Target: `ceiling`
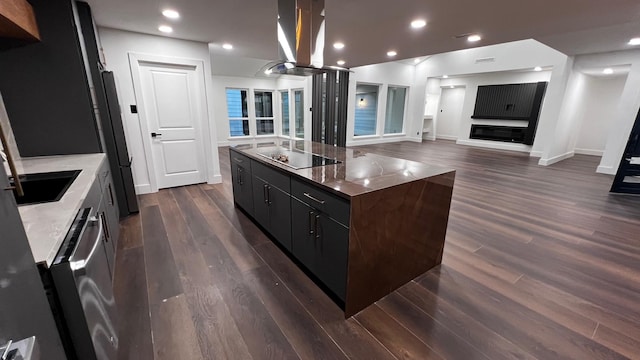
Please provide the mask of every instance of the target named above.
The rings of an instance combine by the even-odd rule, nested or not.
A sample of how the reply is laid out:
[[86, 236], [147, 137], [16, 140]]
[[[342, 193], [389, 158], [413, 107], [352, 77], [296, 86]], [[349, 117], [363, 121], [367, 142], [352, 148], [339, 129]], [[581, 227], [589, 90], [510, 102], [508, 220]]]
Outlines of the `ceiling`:
[[[525, 1], [503, 0], [453, 0], [443, 1], [405, 0], [401, 2], [384, 0], [325, 0], [326, 16], [326, 36], [325, 63], [332, 66], [339, 58], [348, 62], [345, 66], [350, 67], [390, 61], [385, 52], [392, 50], [399, 54], [394, 60], [405, 59], [468, 48], [531, 38], [536, 39], [569, 55], [629, 49], [628, 40], [633, 37], [640, 37], [640, 0], [547, 0]], [[157, 29], [160, 24], [172, 25], [174, 31], [170, 37], [210, 43], [212, 53], [233, 53], [234, 57], [244, 57], [275, 60], [278, 56], [276, 33], [277, 0], [237, 0], [233, 1], [203, 0], [85, 0], [91, 5], [97, 24], [101, 26], [163, 36]], [[176, 21], [167, 20], [160, 14], [165, 7], [180, 11], [181, 18]], [[482, 41], [474, 43], [454, 36], [467, 33], [476, 33], [482, 36]], [[419, 30], [410, 29], [409, 22], [418, 18], [426, 19], [427, 26]], [[339, 40], [347, 45], [343, 50], [336, 50], [330, 45]], [[224, 43], [231, 43], [235, 48], [229, 52], [220, 46]]]

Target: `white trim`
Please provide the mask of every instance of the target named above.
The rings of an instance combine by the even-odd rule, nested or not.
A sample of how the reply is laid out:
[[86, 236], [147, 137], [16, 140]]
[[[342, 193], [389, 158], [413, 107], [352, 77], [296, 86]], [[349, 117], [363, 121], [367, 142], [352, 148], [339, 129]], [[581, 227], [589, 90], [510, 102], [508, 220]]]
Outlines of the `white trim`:
[[530, 153], [530, 157], [541, 158], [543, 155], [543, 151], [531, 151]]
[[360, 140], [377, 139], [382, 137], [379, 135], [375, 134], [373, 135], [364, 135], [356, 136], [354, 135], [351, 139], [357, 141]]
[[587, 155], [596, 156], [603, 156], [604, 152], [603, 150], [577, 148], [574, 150], [575, 154]]
[[[406, 137], [397, 137], [385, 138], [378, 136], [374, 137], [370, 137], [366, 139], [359, 139], [355, 141], [347, 141], [347, 147], [351, 146], [370, 145], [374, 144], [391, 143], [395, 142], [408, 141], [412, 139], [405, 136]], [[416, 141], [419, 142], [421, 141]]]
[[447, 135], [436, 135], [435, 139], [451, 140], [455, 141], [459, 139], [458, 138], [457, 136]]
[[202, 99], [198, 99], [205, 102], [200, 104], [204, 111], [199, 121], [200, 130], [203, 135], [201, 139], [200, 149], [203, 153], [204, 167], [204, 180], [210, 180], [216, 177], [213, 162], [217, 160], [213, 156], [213, 149], [205, 144], [212, 144], [211, 129], [211, 122], [206, 88], [205, 65], [203, 60], [164, 56], [132, 52], [128, 52], [129, 63], [133, 82], [136, 104], [139, 110], [138, 115], [140, 122], [145, 160], [147, 164], [147, 170], [150, 182], [148, 194], [159, 190], [156, 175], [155, 164], [153, 160], [151, 138], [144, 135], [150, 133], [148, 126], [148, 120], [146, 117], [144, 101], [142, 94], [142, 82], [140, 68], [140, 63], [150, 63], [160, 65], [173, 65], [193, 67], [198, 75], [198, 86], [200, 87]]
[[617, 171], [617, 170], [610, 166], [605, 166], [599, 165], [596, 171], [598, 173], [612, 175], [616, 175]]
[[136, 195], [139, 195], [153, 193], [152, 189], [150, 184], [144, 184], [140, 185], [135, 185], [135, 191]]
[[218, 184], [222, 183], [222, 176], [220, 175], [214, 175], [211, 180], [206, 183], [211, 184]]
[[385, 134], [381, 137], [385, 138], [402, 137], [406, 137], [406, 133], [402, 132], [404, 133], [399, 133]]
[[233, 142], [227, 141], [218, 141], [217, 147], [223, 147], [228, 146]]
[[456, 141], [456, 144], [478, 147], [499, 150], [503, 150], [530, 153], [531, 147], [527, 145], [493, 141], [473, 140], [460, 139]]
[[570, 151], [570, 152], [556, 156], [546, 159], [541, 158], [539, 161], [539, 165], [544, 166], [548, 166], [556, 163], [574, 156], [574, 151]]

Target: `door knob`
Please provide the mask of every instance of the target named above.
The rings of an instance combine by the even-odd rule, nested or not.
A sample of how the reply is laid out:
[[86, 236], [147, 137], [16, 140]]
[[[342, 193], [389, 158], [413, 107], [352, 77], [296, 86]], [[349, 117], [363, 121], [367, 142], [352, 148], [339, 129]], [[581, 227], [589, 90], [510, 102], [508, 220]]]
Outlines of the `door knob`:
[[152, 132], [151, 135], [152, 138], [155, 138], [161, 136], [163, 135], [160, 133], [159, 133]]

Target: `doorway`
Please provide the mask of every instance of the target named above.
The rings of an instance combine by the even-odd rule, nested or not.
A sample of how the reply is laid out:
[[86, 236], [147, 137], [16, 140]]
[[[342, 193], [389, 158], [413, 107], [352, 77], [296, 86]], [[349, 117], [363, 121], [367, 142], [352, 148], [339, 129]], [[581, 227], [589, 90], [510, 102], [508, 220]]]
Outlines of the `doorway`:
[[207, 170], [203, 131], [207, 123], [207, 103], [205, 90], [203, 62], [199, 61], [134, 54], [129, 54], [130, 62], [146, 158], [152, 191], [172, 187], [202, 183], [206, 181]]
[[436, 122], [436, 130], [437, 138], [440, 138], [450, 140], [457, 140], [460, 132], [460, 121], [462, 114], [463, 105], [465, 96], [466, 88], [462, 87], [456, 88], [443, 88], [442, 91]]

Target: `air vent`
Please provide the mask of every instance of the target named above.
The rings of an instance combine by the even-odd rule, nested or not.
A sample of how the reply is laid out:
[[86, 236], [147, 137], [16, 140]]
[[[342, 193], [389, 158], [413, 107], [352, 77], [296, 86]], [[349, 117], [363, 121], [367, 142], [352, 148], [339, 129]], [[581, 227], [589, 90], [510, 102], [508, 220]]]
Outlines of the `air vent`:
[[488, 57], [484, 58], [479, 58], [475, 60], [476, 65], [477, 64], [482, 63], [488, 63], [495, 62], [495, 58], [493, 57]]

